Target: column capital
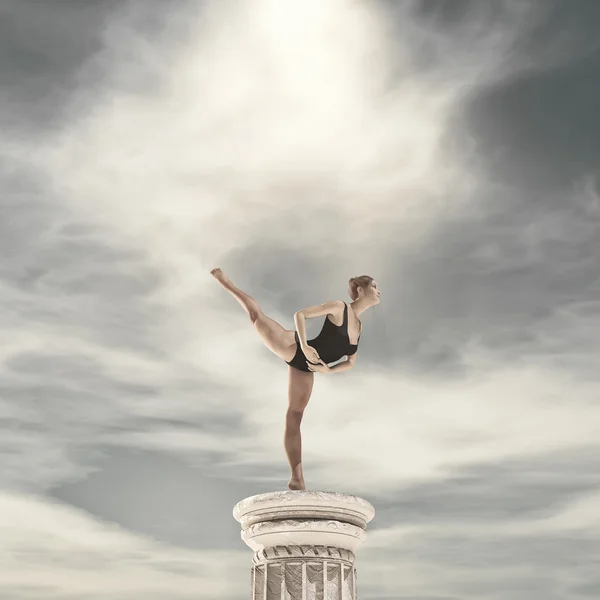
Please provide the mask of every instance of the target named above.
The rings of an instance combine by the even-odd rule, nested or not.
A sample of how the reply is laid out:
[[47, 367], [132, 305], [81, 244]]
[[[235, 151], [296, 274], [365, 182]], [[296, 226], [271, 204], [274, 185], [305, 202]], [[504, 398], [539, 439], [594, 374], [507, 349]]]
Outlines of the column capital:
[[364, 499], [352, 495], [333, 492], [301, 490], [303, 491], [279, 491], [255, 495], [242, 500], [234, 507], [233, 516], [242, 526], [242, 540], [255, 551], [271, 547], [292, 545], [331, 546], [347, 550], [354, 553], [366, 536], [367, 523], [371, 521], [375, 513], [374, 507]]

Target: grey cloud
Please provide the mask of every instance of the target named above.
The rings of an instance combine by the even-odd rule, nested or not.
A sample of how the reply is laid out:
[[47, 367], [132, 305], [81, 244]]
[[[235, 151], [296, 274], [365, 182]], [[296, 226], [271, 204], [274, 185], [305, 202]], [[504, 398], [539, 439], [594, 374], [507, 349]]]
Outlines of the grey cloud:
[[[469, 142], [475, 143], [474, 155], [470, 158], [472, 170], [482, 165], [489, 183], [501, 183], [547, 194], [559, 188], [564, 191], [582, 176], [598, 170], [600, 120], [597, 115], [600, 65], [600, 45], [596, 39], [600, 20], [600, 5], [593, 0], [569, 3], [535, 1], [525, 2], [485, 0], [417, 0], [408, 4], [388, 3], [399, 21], [409, 21], [420, 26], [409, 32], [414, 62], [435, 73], [441, 63], [453, 72], [455, 81], [483, 64], [483, 70], [473, 79], [465, 79], [467, 101], [460, 104], [445, 135], [452, 144]], [[483, 52], [487, 60], [480, 60]]]
[[370, 596], [370, 600], [462, 600], [457, 596], [450, 596], [428, 595], [410, 596], [394, 594], [389, 596], [378, 596], [376, 597]]
[[3, 129], [21, 134], [25, 131], [39, 133], [41, 129], [52, 129], [58, 119], [67, 118], [69, 106], [67, 101], [73, 88], [77, 86], [77, 79], [80, 69], [85, 62], [102, 48], [101, 35], [107, 19], [119, 4], [113, 0], [101, 0], [92, 2], [66, 1], [33, 2], [8, 0], [0, 9], [0, 58], [3, 68], [0, 72], [0, 101], [4, 108], [1, 122]]
[[462, 600], [458, 596], [438, 595], [420, 595], [416, 596], [412, 595], [408, 596], [403, 594], [400, 592], [401, 596], [397, 593], [387, 596], [381, 596], [379, 595], [375, 597], [371, 595], [369, 597], [370, 600]]
[[148, 300], [149, 295], [163, 284], [160, 274], [148, 264], [145, 257], [112, 240], [106, 232], [80, 221], [56, 201], [43, 176], [23, 164], [7, 161], [0, 175], [0, 213], [4, 218], [0, 219], [0, 270], [4, 292], [0, 298], [3, 309], [0, 321], [9, 327], [22, 327], [27, 323], [33, 326], [40, 324], [60, 327], [62, 332], [88, 339], [92, 336], [101, 343], [133, 348], [156, 355], [160, 349], [150, 342], [150, 336], [156, 332], [156, 324], [162, 309]]
[[597, 42], [594, 26], [595, 20], [600, 14], [600, 10], [595, 0], [582, 0], [576, 4], [559, 2], [547, 2], [543, 0], [534, 0], [524, 3], [514, 0], [437, 0], [413, 0], [409, 2], [411, 9], [411, 16], [429, 27], [454, 33], [477, 20], [486, 22], [489, 26], [506, 21], [505, 17], [520, 5], [527, 4], [531, 12], [537, 17], [532, 20], [529, 39], [519, 41], [529, 45], [547, 42], [558, 35], [565, 35], [575, 29], [579, 38], [577, 42], [580, 47], [592, 42]]
[[42, 594], [44, 598], [59, 599], [65, 599], [64, 588], [59, 585], [54, 586], [50, 585], [28, 585], [8, 586], [4, 585], [1, 589], [4, 600], [38, 600]]
[[[200, 10], [198, 3], [187, 0], [96, 0], [89, 2], [74, 0], [49, 0], [42, 2], [15, 0], [9, 0], [0, 7], [0, 103], [4, 108], [0, 113], [0, 128], [20, 139], [52, 133], [66, 122], [72, 120], [77, 112], [88, 109], [115, 83], [105, 61], [118, 61], [128, 57], [115, 55], [107, 58], [104, 35], [109, 24], [123, 24], [153, 45], [162, 42], [165, 56], [176, 49], [189, 32], [190, 11]], [[151, 66], [139, 64], [127, 83], [128, 88], [149, 91], [156, 88], [158, 74]], [[77, 104], [73, 103], [77, 93]]]
[[[387, 12], [391, 21], [396, 22], [399, 35], [409, 44], [403, 45], [401, 63], [409, 58], [413, 66], [422, 75], [426, 73], [437, 79], [440, 89], [462, 80], [466, 86], [497, 79], [507, 65], [507, 56], [528, 30], [527, 24], [544, 12], [548, 7], [535, 1], [521, 2], [517, 0], [409, 0], [402, 2], [383, 0], [379, 3]], [[440, 76], [441, 72], [452, 73], [452, 77]]]
[[[379, 522], [453, 524], [479, 522], [483, 523], [538, 519], [552, 517], [575, 500], [600, 489], [597, 473], [600, 469], [600, 446], [592, 446], [577, 450], [559, 451], [549, 454], [522, 457], [462, 467], [454, 470], [452, 476], [430, 483], [402, 488], [396, 491], [393, 497], [376, 498]], [[380, 527], [375, 521], [372, 528]]]
[[586, 584], [573, 586], [568, 589], [568, 591], [574, 594], [578, 597], [589, 598], [596, 598], [600, 597], [600, 580], [596, 580]]
[[[500, 567], [495, 570], [496, 576], [490, 585], [490, 579], [481, 581], [465, 581], [461, 583], [463, 597], [482, 598], [489, 598], [493, 600], [510, 596], [511, 600], [565, 600], [564, 590], [568, 587], [568, 577], [558, 576], [557, 572], [543, 571], [531, 571], [526, 568], [520, 573], [514, 573], [518, 568], [508, 573]], [[482, 571], [473, 568], [473, 580], [477, 580], [477, 573]], [[593, 600], [591, 597], [585, 600]]]
[[[456, 121], [459, 127], [466, 127], [476, 144], [478, 157], [483, 161], [491, 182], [502, 182], [540, 194], [543, 204], [552, 201], [547, 196], [557, 197], [557, 189], [565, 194], [580, 177], [599, 171], [599, 142], [600, 120], [596, 111], [600, 90], [600, 45], [596, 36], [600, 23], [600, 5], [592, 0], [584, 0], [576, 3], [556, 3], [536, 2], [528, 4], [534, 8], [530, 21], [514, 39], [508, 57], [514, 73], [488, 85], [474, 87], [470, 101], [464, 104]], [[563, 196], [558, 202], [567, 203]]]
[[[512, 0], [413, 0], [406, 3], [410, 8], [407, 15], [427, 32], [435, 32], [438, 39], [429, 38], [431, 43], [437, 43], [439, 49], [444, 44], [452, 43], [458, 48], [464, 47], [465, 38], [477, 37], [486, 31], [490, 33], [517, 25], [513, 19], [523, 9], [534, 10], [535, 2], [522, 3]], [[398, 7], [394, 2], [390, 3], [397, 11]]]
[[600, 6], [593, 0], [581, 0], [577, 3], [563, 2], [547, 2], [543, 0], [537, 0], [531, 3], [534, 17], [516, 41], [515, 50], [511, 58], [516, 62], [545, 67], [573, 64], [580, 60], [595, 54], [600, 47], [598, 42], [597, 29], [600, 18]]
[[[525, 197], [511, 199], [499, 197], [499, 203], [485, 216], [476, 214], [442, 223], [432, 237], [410, 254], [391, 256], [383, 283], [406, 318], [400, 319], [387, 335], [394, 335], [394, 351], [403, 363], [422, 371], [438, 368], [438, 362], [430, 359], [431, 348], [447, 352], [446, 364], [459, 364], [465, 344], [475, 340], [504, 360], [526, 359], [531, 356], [544, 360], [566, 356], [576, 349], [593, 357], [597, 342], [584, 338], [583, 330], [597, 322], [593, 310], [585, 315], [584, 302], [594, 303], [596, 298], [595, 277], [599, 231], [596, 220], [590, 219], [586, 206], [573, 204], [551, 208], [531, 203]], [[560, 308], [579, 313], [579, 328], [567, 330], [557, 317]], [[553, 338], [553, 347], [548, 347], [548, 338]]]
[[599, 171], [600, 143], [599, 139], [600, 123], [597, 108], [600, 96], [600, 51], [564, 65], [537, 74], [526, 73], [515, 80], [500, 83], [479, 93], [465, 109], [465, 116], [478, 146], [478, 153], [484, 158], [492, 180], [507, 180], [514, 184], [547, 193], [556, 188], [566, 189], [583, 176]]
[[117, 523], [129, 529], [178, 546], [200, 549], [240, 549], [240, 525], [232, 518], [232, 509], [244, 497], [267, 490], [243, 481], [219, 478], [209, 474], [202, 467], [196, 468], [163, 454], [135, 451], [122, 448], [105, 448], [96, 470], [83, 480], [62, 485], [52, 490], [50, 495], [79, 508], [86, 510], [103, 519]]
[[[188, 373], [182, 368], [180, 381], [158, 385], [140, 384], [107, 374], [95, 360], [72, 354], [56, 354], [49, 348], [44, 352], [15, 354], [5, 362], [3, 378], [0, 384], [0, 404], [3, 414], [0, 424], [3, 432], [0, 455], [3, 467], [0, 479], [3, 485], [20, 489], [36, 491], [60, 481], [77, 481], [92, 469], [97, 453], [95, 446], [106, 439], [126, 441], [131, 434], [142, 431], [159, 435], [166, 431], [178, 432], [211, 433], [226, 436], [240, 435], [244, 430], [244, 420], [239, 411], [233, 410], [228, 414], [216, 414], [202, 410], [185, 418], [169, 418], [164, 415], [174, 414], [173, 402], [180, 406], [202, 405], [204, 399], [216, 396], [225, 398], [230, 393], [226, 386], [204, 381], [199, 374]], [[191, 452], [197, 462], [212, 465], [207, 468], [218, 472], [218, 466], [230, 458], [225, 452]], [[161, 402], [156, 416], [143, 416], [145, 406]]]
[[[430, 483], [403, 487], [388, 496], [369, 498], [377, 508], [376, 519], [368, 526], [371, 532], [394, 524], [410, 528], [395, 545], [394, 562], [417, 565], [439, 575], [439, 581], [444, 581], [446, 573], [452, 573], [452, 583], [448, 585], [448, 592], [460, 598], [517, 598], [522, 599], [565, 598], [568, 590], [590, 600], [595, 598], [596, 580], [594, 566], [600, 558], [600, 540], [576, 530], [528, 532], [527, 525], [535, 521], [540, 525], [574, 502], [598, 491], [599, 448], [595, 446], [581, 449], [487, 463], [456, 469], [451, 477]], [[523, 522], [522, 532], [495, 530], [494, 534], [484, 531], [487, 523]], [[389, 549], [369, 548], [368, 561], [389, 560]], [[482, 525], [481, 531], [472, 526], [478, 523]], [[419, 530], [419, 525], [427, 526], [427, 530]], [[459, 533], [461, 525], [465, 525], [464, 533]], [[580, 582], [575, 590], [573, 581]], [[401, 581], [398, 590], [401, 594]]]
[[136, 424], [139, 429], [146, 431], [159, 430], [162, 428], [172, 428], [184, 432], [187, 430], [195, 432], [209, 431], [219, 434], [235, 435], [236, 432], [240, 430], [243, 424], [243, 417], [238, 414], [220, 414], [218, 415], [203, 415], [201, 419], [195, 420], [171, 418], [139, 418]]
[[[421, 43], [417, 45], [417, 54], [427, 48], [423, 41], [439, 48], [451, 43], [461, 54], [465, 49], [471, 53], [474, 47], [465, 48], [466, 40], [476, 39], [482, 43], [485, 37], [502, 31], [510, 42], [510, 51], [504, 59], [512, 70], [518, 71], [534, 67], [550, 66], [588, 55], [598, 48], [597, 35], [597, 24], [600, 19], [600, 10], [595, 0], [582, 0], [576, 3], [550, 2], [543, 0], [531, 0], [527, 2], [516, 0], [414, 0], [404, 3], [382, 2], [404, 18], [408, 18], [422, 28]], [[498, 54], [505, 49], [499, 47]], [[420, 40], [415, 35], [415, 43]]]

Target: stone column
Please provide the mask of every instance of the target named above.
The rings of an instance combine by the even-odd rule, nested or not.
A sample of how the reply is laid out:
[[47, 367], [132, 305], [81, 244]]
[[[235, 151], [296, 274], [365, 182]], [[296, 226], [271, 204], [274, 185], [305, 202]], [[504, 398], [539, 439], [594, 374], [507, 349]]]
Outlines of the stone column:
[[355, 565], [355, 553], [365, 538], [367, 525], [376, 512], [370, 503], [358, 497], [334, 492], [304, 491], [280, 491], [256, 495], [245, 499], [234, 506], [233, 515], [242, 527], [241, 538], [254, 552], [251, 580], [251, 600], [357, 600], [357, 577]]

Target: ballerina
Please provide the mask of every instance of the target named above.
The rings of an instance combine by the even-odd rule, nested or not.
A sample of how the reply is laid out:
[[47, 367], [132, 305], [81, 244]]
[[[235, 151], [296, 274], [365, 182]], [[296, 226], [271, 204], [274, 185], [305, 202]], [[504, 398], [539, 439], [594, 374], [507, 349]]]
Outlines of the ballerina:
[[[291, 478], [288, 484], [289, 490], [306, 490], [301, 459], [301, 438], [300, 427], [304, 411], [311, 396], [315, 372], [327, 374], [339, 373], [352, 369], [355, 365], [362, 324], [358, 317], [364, 311], [380, 302], [380, 292], [377, 282], [370, 276], [353, 277], [349, 281], [349, 295], [353, 301], [350, 305], [340, 299], [298, 310], [294, 315], [296, 331], [287, 329], [263, 313], [256, 300], [235, 286], [219, 267], [209, 272], [246, 310], [255, 329], [268, 349], [289, 365], [288, 405], [284, 438], [284, 445], [291, 470]], [[326, 316], [321, 333], [310, 341], [306, 339], [305, 319]], [[346, 355], [347, 359], [329, 368], [329, 363], [336, 362]]]

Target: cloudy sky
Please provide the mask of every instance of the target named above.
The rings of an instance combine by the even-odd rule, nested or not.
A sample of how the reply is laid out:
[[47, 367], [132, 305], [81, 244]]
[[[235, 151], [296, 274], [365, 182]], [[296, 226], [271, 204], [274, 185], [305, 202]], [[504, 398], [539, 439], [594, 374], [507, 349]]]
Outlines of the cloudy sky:
[[[361, 597], [370, 600], [591, 600], [600, 597], [600, 301], [600, 117], [600, 4], [595, 0], [252, 0], [3, 0], [0, 7], [0, 590], [3, 600], [145, 600], [238, 599], [248, 595], [252, 552], [241, 542], [231, 508], [246, 496], [285, 488], [289, 472], [282, 444], [289, 367], [263, 346], [241, 308], [208, 274], [219, 265], [274, 318], [291, 329], [295, 310], [332, 299], [347, 299], [347, 279], [365, 273], [377, 278], [382, 303], [365, 314], [356, 368], [339, 376], [318, 375], [303, 424], [304, 469], [308, 488], [352, 493], [367, 498], [378, 511], [357, 558]], [[309, 335], [317, 334], [322, 321], [309, 322]]]

